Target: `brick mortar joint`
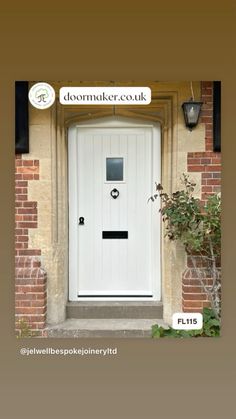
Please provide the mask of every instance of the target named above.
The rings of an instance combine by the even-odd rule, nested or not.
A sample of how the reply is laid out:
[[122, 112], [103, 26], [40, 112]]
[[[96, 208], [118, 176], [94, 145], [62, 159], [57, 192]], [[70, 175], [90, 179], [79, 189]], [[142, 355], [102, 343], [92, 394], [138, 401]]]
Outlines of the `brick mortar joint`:
[[[34, 263], [35, 264], [36, 262], [38, 266], [36, 267], [41, 267], [41, 262], [40, 258], [32, 256], [23, 255], [21, 256], [15, 256], [15, 266], [18, 267], [35, 267]], [[27, 234], [26, 235], [27, 237]]]
[[19, 278], [25, 277], [23, 278], [33, 278], [42, 279], [46, 279], [47, 275], [46, 271], [41, 267], [16, 267], [15, 270], [16, 280], [19, 276]]
[[[182, 276], [183, 279], [190, 279], [192, 277], [198, 279], [198, 276], [195, 276], [197, 272], [201, 271], [202, 272], [211, 272], [211, 268], [202, 266], [200, 267], [195, 268], [191, 267], [185, 267], [187, 268], [183, 271]], [[217, 271], [221, 272], [221, 267], [217, 267]], [[187, 278], [186, 276], [189, 272], [190, 274]], [[203, 278], [207, 280], [209, 278]]]

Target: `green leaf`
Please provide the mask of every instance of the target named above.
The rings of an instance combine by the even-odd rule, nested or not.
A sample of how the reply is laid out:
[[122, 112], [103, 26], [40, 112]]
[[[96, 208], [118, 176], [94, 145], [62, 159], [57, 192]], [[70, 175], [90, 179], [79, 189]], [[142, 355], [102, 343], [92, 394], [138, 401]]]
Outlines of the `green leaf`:
[[209, 327], [215, 326], [220, 327], [220, 323], [219, 320], [215, 319], [210, 319], [208, 322]]
[[154, 338], [158, 338], [162, 337], [163, 332], [163, 328], [157, 325], [153, 325], [152, 328], [152, 337]]

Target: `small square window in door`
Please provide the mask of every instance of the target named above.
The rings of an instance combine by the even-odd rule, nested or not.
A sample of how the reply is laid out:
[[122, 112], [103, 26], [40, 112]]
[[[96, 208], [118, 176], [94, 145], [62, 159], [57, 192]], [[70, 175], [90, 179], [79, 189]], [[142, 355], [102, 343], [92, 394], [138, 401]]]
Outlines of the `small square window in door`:
[[119, 157], [115, 158], [109, 158], [106, 158], [106, 181], [115, 181], [113, 182], [119, 181], [123, 181], [124, 179], [124, 159]]

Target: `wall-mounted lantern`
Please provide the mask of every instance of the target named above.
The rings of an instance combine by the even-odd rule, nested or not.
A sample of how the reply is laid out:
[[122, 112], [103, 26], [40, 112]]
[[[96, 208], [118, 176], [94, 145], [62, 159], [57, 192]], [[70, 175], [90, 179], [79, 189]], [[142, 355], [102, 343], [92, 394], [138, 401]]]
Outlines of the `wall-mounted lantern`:
[[190, 100], [183, 103], [182, 106], [186, 126], [191, 132], [193, 128], [197, 126], [201, 109], [203, 102], [199, 102], [195, 101], [191, 98]]

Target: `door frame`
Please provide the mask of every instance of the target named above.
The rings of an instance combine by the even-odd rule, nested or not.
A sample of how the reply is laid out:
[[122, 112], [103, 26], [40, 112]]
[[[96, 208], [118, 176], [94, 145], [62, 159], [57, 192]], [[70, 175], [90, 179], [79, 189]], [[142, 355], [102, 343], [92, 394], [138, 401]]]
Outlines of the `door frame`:
[[[152, 129], [153, 139], [153, 148], [152, 152], [153, 162], [153, 187], [155, 182], [161, 183], [161, 128], [160, 124], [155, 122], [121, 117], [106, 117], [95, 120], [82, 122], [71, 125], [68, 129], [68, 165], [69, 219], [69, 301], [157, 301], [161, 301], [161, 233], [160, 216], [158, 216], [158, 208], [160, 201], [152, 205], [152, 228], [151, 232], [152, 262], [152, 281], [153, 297], [78, 297], [77, 274], [78, 276], [78, 252], [79, 240], [78, 236], [79, 232], [78, 227], [78, 186], [76, 172], [77, 174], [77, 129], [82, 128], [129, 128], [142, 128], [147, 127]], [[155, 160], [158, 164], [154, 164]]]

